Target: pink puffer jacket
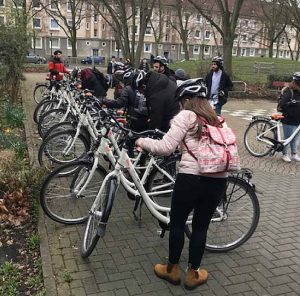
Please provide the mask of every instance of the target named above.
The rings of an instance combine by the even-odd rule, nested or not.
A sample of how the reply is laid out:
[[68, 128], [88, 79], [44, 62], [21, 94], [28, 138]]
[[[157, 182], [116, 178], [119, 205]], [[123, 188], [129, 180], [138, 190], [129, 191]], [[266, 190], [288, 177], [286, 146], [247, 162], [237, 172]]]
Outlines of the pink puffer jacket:
[[176, 150], [179, 144], [182, 151], [182, 158], [179, 165], [179, 173], [184, 173], [188, 174], [210, 176], [208, 177], [224, 178], [228, 176], [228, 173], [206, 174], [201, 174], [199, 171], [198, 163], [187, 151], [185, 147], [182, 142], [183, 138], [190, 151], [197, 155], [197, 152], [199, 141], [193, 134], [196, 128], [196, 115], [194, 112], [187, 110], [183, 110], [173, 118], [171, 122], [171, 126], [169, 130], [164, 136], [162, 140], [156, 140], [148, 138], [139, 139], [139, 143], [144, 150], [149, 151], [154, 154], [161, 155], [169, 155]]

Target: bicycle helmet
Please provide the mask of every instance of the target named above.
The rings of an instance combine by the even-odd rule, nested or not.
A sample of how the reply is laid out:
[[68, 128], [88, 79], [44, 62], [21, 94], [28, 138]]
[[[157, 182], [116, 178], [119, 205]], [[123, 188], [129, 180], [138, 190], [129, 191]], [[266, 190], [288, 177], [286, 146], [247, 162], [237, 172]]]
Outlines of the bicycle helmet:
[[295, 72], [292, 77], [293, 80], [296, 81], [300, 81], [300, 72]]
[[212, 62], [216, 63], [218, 66], [223, 66], [223, 58], [218, 56], [216, 56], [212, 58]]
[[181, 98], [186, 96], [195, 97], [207, 98], [208, 91], [203, 79], [201, 78], [196, 78], [194, 79], [189, 79], [185, 81], [184, 81], [178, 86], [176, 92], [175, 97], [178, 101]]
[[131, 85], [132, 83], [132, 81], [135, 71], [134, 69], [128, 69], [124, 71], [123, 76], [123, 81], [125, 85]]
[[153, 63], [159, 62], [160, 64], [164, 66], [168, 66], [168, 62], [166, 58], [164, 57], [158, 56], [153, 59]]
[[142, 87], [141, 86], [146, 84], [146, 75], [147, 73], [145, 71], [141, 70], [137, 70], [134, 74], [133, 79], [133, 83], [136, 88]]

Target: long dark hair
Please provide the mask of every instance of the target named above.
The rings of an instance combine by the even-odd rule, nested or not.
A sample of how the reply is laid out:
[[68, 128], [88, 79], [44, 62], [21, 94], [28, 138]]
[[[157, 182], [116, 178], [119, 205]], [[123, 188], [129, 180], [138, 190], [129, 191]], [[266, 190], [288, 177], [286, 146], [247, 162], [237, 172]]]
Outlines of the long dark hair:
[[186, 96], [188, 97], [181, 97], [180, 101], [184, 109], [187, 110], [193, 111], [197, 116], [196, 122], [194, 123], [193, 130], [197, 125], [196, 131], [194, 135], [197, 137], [201, 138], [202, 129], [204, 124], [206, 123], [210, 125], [216, 126], [220, 125], [220, 121], [216, 113], [206, 98], [194, 97], [190, 97]]

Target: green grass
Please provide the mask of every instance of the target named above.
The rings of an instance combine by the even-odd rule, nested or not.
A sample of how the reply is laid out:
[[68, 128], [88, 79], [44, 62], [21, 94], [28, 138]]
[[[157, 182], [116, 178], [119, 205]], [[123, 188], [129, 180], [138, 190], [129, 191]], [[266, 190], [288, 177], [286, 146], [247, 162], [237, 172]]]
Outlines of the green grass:
[[[270, 75], [281, 77], [291, 77], [293, 73], [300, 70], [300, 62], [284, 59], [275, 58], [257, 57], [233, 57], [233, 61], [232, 66], [233, 69], [232, 74], [232, 80], [240, 80], [244, 81], [248, 84], [260, 84], [265, 85], [269, 83]], [[169, 65], [173, 69], [183, 68], [191, 77], [204, 77], [210, 69], [211, 62], [209, 58], [208, 60], [188, 61], [180, 62]], [[259, 70], [255, 68], [255, 63], [272, 63], [272, 68], [264, 70], [262, 69]]]
[[17, 267], [13, 263], [9, 262], [5, 262], [0, 268], [0, 295], [13, 296], [19, 295], [18, 294], [18, 292], [19, 282], [21, 278], [21, 274]]

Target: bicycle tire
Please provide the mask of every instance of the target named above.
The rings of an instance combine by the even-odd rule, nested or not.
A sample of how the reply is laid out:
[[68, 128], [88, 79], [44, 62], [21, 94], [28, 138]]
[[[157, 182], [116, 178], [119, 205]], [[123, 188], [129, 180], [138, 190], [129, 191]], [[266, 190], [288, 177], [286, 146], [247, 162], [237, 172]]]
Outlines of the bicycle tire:
[[88, 153], [90, 147], [89, 142], [82, 134], [79, 134], [72, 146], [71, 150], [68, 155], [64, 155], [63, 152], [73, 141], [76, 134], [76, 130], [67, 130], [51, 134], [43, 141], [39, 149], [38, 154], [38, 159], [40, 166], [45, 167], [49, 171], [53, 171], [56, 167], [60, 165], [78, 160]]
[[[167, 171], [173, 179], [173, 181], [156, 167], [155, 166], [147, 178], [145, 187], [151, 199], [156, 203], [161, 206], [166, 207], [171, 207], [172, 193], [174, 187], [174, 183], [178, 170], [179, 157], [173, 157], [162, 161], [159, 165], [159, 167]], [[162, 190], [168, 191], [171, 190], [171, 192], [162, 193], [156, 195], [156, 193]]]
[[[269, 154], [273, 149], [273, 145], [271, 145], [258, 139], [257, 140], [257, 136], [263, 132], [267, 131], [269, 129], [273, 126], [268, 120], [264, 120], [260, 119], [252, 122], [248, 127], [245, 132], [244, 137], [244, 144], [247, 151], [252, 155], [256, 157], [263, 157]], [[271, 129], [265, 136], [265, 138], [269, 138], [275, 140], [277, 139], [277, 135], [275, 129]]]
[[[60, 108], [56, 109], [50, 110], [46, 112], [41, 116], [40, 117], [38, 124], [38, 129], [39, 135], [43, 138], [45, 133], [54, 125], [58, 123], [62, 122], [62, 118], [63, 118], [66, 112], [66, 109]], [[70, 112], [64, 121], [71, 121], [75, 120], [75, 117]]]
[[60, 223], [69, 225], [82, 223], [87, 220], [89, 210], [97, 194], [106, 175], [106, 171], [102, 166], [98, 166], [91, 180], [81, 196], [76, 195], [76, 191], [80, 190], [91, 173], [92, 166], [92, 162], [83, 160], [61, 166], [48, 175], [42, 185], [40, 193], [40, 201], [42, 209], [49, 218]]
[[41, 115], [49, 110], [55, 109], [55, 108], [59, 102], [59, 100], [52, 100], [49, 98], [44, 98], [44, 99], [40, 101], [37, 105], [33, 114], [33, 119], [35, 123], [38, 123]]
[[[224, 215], [220, 221], [221, 216], [216, 211], [208, 229], [206, 244], [206, 250], [217, 253], [226, 252], [230, 251], [242, 245], [252, 236], [258, 225], [260, 214], [260, 208], [257, 196], [252, 187], [245, 180], [231, 176], [229, 175], [226, 192], [226, 199], [222, 199], [218, 207], [223, 211]], [[186, 225], [185, 232], [188, 238], [191, 238], [191, 233], [190, 226]], [[236, 217], [236, 212], [243, 217]]]
[[47, 131], [43, 136], [43, 139], [48, 139], [46, 138], [52, 134], [52, 133], [56, 133], [62, 131], [74, 129], [75, 130], [78, 123], [77, 121], [68, 121], [66, 122], [61, 122], [54, 125], [49, 129]]
[[[81, 250], [81, 258], [87, 258], [93, 251], [100, 238], [100, 237], [104, 237], [107, 224], [112, 208], [114, 200], [118, 187], [118, 183], [117, 178], [113, 176], [108, 179], [106, 183], [101, 185], [106, 187], [100, 189], [100, 195], [99, 199], [94, 202], [98, 202], [97, 203], [96, 207], [98, 214], [90, 212], [89, 216], [85, 230]], [[101, 193], [101, 189], [103, 190]]]
[[48, 87], [50, 87], [46, 84], [38, 84], [40, 85], [36, 85], [33, 92], [33, 96], [34, 100], [37, 104], [41, 101], [43, 97], [49, 93], [50, 91]]

